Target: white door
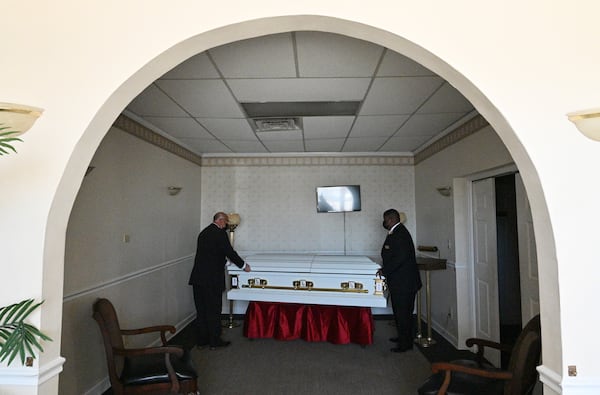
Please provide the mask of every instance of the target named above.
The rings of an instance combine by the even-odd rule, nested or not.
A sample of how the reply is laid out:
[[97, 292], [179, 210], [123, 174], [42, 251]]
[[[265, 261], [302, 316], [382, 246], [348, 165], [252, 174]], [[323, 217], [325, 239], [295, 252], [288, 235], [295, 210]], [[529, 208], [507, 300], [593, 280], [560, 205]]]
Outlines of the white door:
[[524, 326], [531, 318], [539, 313], [539, 292], [538, 269], [535, 238], [530, 207], [524, 186], [520, 176], [517, 172], [515, 179], [517, 210], [517, 220], [520, 274], [522, 322]]
[[[481, 338], [499, 342], [500, 338], [497, 257], [496, 214], [494, 178], [483, 179], [472, 183], [473, 210], [474, 264], [475, 327], [475, 336]], [[500, 363], [500, 355], [497, 351], [486, 348], [485, 357], [497, 367]]]

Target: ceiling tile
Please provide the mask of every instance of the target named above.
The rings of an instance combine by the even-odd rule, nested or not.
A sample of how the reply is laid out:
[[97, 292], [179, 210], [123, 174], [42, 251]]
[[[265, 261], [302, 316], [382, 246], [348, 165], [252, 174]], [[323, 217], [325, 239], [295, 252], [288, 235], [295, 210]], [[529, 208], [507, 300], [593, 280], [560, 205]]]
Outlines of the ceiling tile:
[[238, 105], [222, 80], [160, 80], [155, 83], [180, 105], [194, 117], [212, 117], [235, 118], [242, 118], [243, 115]]
[[187, 146], [188, 146], [196, 152], [201, 154], [204, 153], [228, 153], [232, 151], [218, 140], [198, 139], [182, 138], [181, 141]]
[[[195, 55], [166, 73], [131, 102], [127, 109], [131, 116], [168, 134], [199, 154], [214, 152], [336, 152], [411, 151], [429, 141], [445, 129], [456, 124], [473, 111], [473, 106], [447, 82], [426, 68], [405, 56], [372, 43], [330, 33], [305, 31], [270, 35], [232, 43]], [[240, 103], [269, 103], [284, 113], [290, 111], [301, 119], [302, 131], [263, 134], [261, 143]], [[336, 106], [345, 101], [359, 102], [360, 116], [333, 115], [324, 103], [319, 103], [315, 112], [315, 102], [333, 102]], [[377, 69], [377, 78], [371, 78]]]
[[313, 152], [338, 152], [340, 151], [345, 140], [344, 138], [338, 138], [336, 139], [306, 139], [305, 141], [306, 151]]
[[338, 137], [346, 138], [355, 118], [354, 116], [321, 116], [319, 117], [303, 117], [303, 121], [304, 137], [307, 139], [328, 139]]
[[420, 64], [405, 56], [390, 50], [386, 50], [383, 60], [376, 75], [382, 77], [405, 76], [434, 76], [437, 75]]
[[209, 133], [197, 122], [192, 118], [182, 118], [160, 117], [144, 117], [145, 120], [156, 126], [164, 132], [172, 135], [177, 138], [190, 138], [211, 139], [214, 137]]
[[236, 42], [208, 50], [218, 68], [225, 78], [263, 78], [296, 77], [295, 60], [291, 32], [260, 37]]
[[401, 115], [395, 116], [391, 115], [389, 116], [363, 116], [357, 117], [357, 120], [353, 127], [349, 137], [353, 138], [356, 137], [391, 137], [398, 129], [409, 117], [408, 115]]
[[256, 137], [253, 130], [245, 119], [208, 118], [196, 118], [212, 135], [221, 140], [239, 140], [256, 141]]
[[465, 113], [473, 110], [472, 104], [459, 92], [456, 89], [446, 82], [418, 111], [418, 113], [459, 112]]
[[275, 140], [271, 141], [265, 141], [264, 144], [268, 148], [269, 152], [304, 152], [304, 146], [302, 140]]
[[237, 99], [242, 102], [264, 102], [287, 101], [335, 101], [362, 100], [371, 80], [367, 78], [333, 78], [315, 79], [303, 78], [301, 79], [243, 79], [227, 81]]
[[201, 79], [220, 78], [219, 74], [206, 54], [207, 53], [200, 53], [183, 62], [170, 71], [163, 75], [160, 79]]
[[375, 79], [367, 97], [364, 102], [359, 115], [378, 115], [409, 114], [413, 113], [441, 84], [443, 80], [438, 77], [387, 77]]
[[387, 141], [383, 147], [378, 151], [383, 152], [409, 152], [413, 151], [430, 139], [424, 136], [419, 137], [394, 137]]
[[385, 137], [375, 137], [371, 138], [348, 138], [343, 148], [343, 152], [371, 152], [376, 150], [388, 139]]
[[304, 31], [296, 33], [299, 73], [300, 77], [368, 77], [373, 76], [381, 55], [383, 48], [375, 44], [341, 35], [329, 33]]
[[153, 84], [152, 84], [141, 93], [128, 105], [127, 109], [139, 116], [186, 116], [187, 114], [181, 108], [159, 89]]
[[257, 132], [256, 134], [259, 139], [264, 142], [268, 141], [283, 140], [302, 140], [302, 130], [283, 130], [279, 131]]
[[262, 153], [267, 152], [266, 148], [258, 141], [233, 140], [223, 140], [223, 143], [227, 145], [230, 148], [236, 153]]
[[442, 113], [440, 114], [415, 114], [404, 124], [395, 137], [403, 136], [402, 137], [425, 135], [423, 136], [433, 136], [443, 131], [447, 127], [464, 115], [463, 113]]

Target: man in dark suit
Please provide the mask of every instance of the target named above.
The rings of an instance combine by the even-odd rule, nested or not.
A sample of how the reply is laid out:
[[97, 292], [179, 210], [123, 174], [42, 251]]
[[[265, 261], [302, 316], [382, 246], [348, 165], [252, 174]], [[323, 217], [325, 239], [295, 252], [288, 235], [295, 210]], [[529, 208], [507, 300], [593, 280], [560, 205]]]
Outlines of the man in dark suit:
[[412, 238], [405, 226], [401, 223], [399, 211], [391, 208], [383, 213], [383, 227], [389, 231], [383, 246], [381, 253], [383, 264], [380, 273], [384, 275], [391, 298], [392, 308], [399, 337], [389, 339], [394, 342], [398, 345], [390, 350], [393, 352], [402, 352], [412, 349], [413, 343], [413, 312], [416, 293], [422, 285], [416, 262], [415, 250]]
[[228, 215], [222, 212], [217, 212], [213, 218], [213, 222], [200, 233], [197, 240], [197, 250], [194, 263], [189, 282], [193, 287], [194, 300], [197, 313], [196, 321], [197, 331], [197, 346], [209, 345], [210, 349], [229, 346], [231, 342], [221, 339], [221, 328], [222, 294], [225, 289], [225, 270], [226, 258], [248, 273], [251, 269], [232, 247], [226, 232], [226, 227], [228, 223]]

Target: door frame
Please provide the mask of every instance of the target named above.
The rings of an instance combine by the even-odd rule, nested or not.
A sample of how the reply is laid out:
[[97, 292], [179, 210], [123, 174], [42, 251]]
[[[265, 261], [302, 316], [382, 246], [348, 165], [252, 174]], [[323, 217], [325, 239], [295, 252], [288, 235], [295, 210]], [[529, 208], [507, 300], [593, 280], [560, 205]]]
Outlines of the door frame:
[[496, 177], [512, 173], [518, 172], [518, 167], [513, 163], [453, 179], [454, 201], [455, 262], [456, 272], [457, 307], [457, 348], [462, 349], [466, 348], [465, 343], [468, 338], [475, 337], [476, 331], [476, 317], [474, 271], [474, 241], [473, 218], [472, 183], [475, 181], [487, 178]]

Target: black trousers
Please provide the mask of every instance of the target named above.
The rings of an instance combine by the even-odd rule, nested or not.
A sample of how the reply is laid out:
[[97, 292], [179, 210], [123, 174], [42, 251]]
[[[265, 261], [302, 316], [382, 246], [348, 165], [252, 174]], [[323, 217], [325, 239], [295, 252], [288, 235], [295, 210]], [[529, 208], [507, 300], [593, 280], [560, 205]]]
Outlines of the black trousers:
[[206, 287], [193, 285], [193, 289], [194, 299], [197, 315], [195, 323], [197, 330], [196, 339], [197, 345], [205, 345], [216, 346], [221, 340], [221, 323], [222, 301], [222, 291], [211, 287]]
[[413, 314], [416, 292], [402, 292], [398, 290], [390, 289], [390, 293], [392, 305], [392, 308], [396, 324], [398, 335], [398, 348], [408, 348], [412, 347], [413, 341]]

